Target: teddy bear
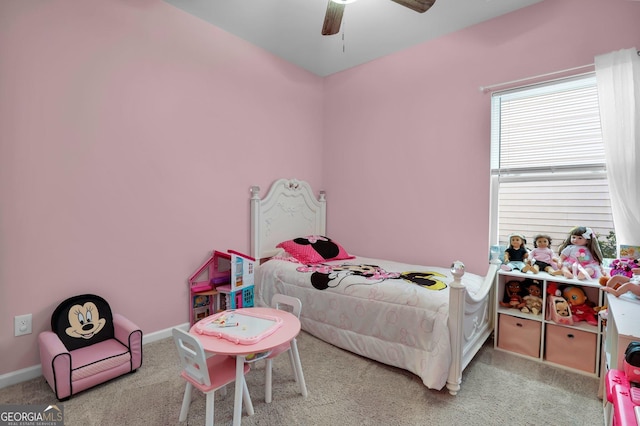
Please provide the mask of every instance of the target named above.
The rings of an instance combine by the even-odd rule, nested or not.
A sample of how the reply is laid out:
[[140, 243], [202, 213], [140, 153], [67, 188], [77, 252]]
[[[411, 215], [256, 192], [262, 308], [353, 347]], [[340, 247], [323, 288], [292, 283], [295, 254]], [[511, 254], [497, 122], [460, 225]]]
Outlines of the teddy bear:
[[583, 289], [578, 286], [567, 286], [562, 291], [562, 296], [566, 299], [570, 306], [572, 315], [574, 321], [585, 321], [589, 324], [594, 325], [598, 324], [596, 311], [595, 311], [592, 303], [588, 301], [587, 297]]
[[526, 279], [523, 287], [527, 290], [528, 294], [522, 298], [525, 303], [525, 306], [521, 308], [522, 312], [526, 313], [530, 312], [537, 316], [542, 310], [542, 292], [540, 284], [536, 280]]
[[566, 299], [561, 295], [562, 293], [557, 283], [555, 282], [549, 282], [547, 286], [547, 294], [548, 292], [547, 301], [548, 306], [547, 309], [547, 318], [558, 324], [574, 325], [574, 323], [570, 306]]

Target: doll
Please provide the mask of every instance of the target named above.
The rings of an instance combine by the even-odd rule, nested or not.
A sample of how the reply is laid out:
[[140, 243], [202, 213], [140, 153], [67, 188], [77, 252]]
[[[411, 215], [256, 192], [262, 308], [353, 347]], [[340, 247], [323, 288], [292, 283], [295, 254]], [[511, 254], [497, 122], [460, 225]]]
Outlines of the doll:
[[640, 298], [640, 268], [632, 268], [633, 276], [630, 278], [625, 275], [616, 275], [608, 279], [605, 287], [601, 287], [602, 290], [615, 296], [618, 297], [623, 294], [629, 292]]
[[513, 308], [520, 309], [526, 305], [521, 294], [522, 291], [521, 282], [517, 280], [510, 280], [505, 285], [505, 295], [503, 299], [500, 303], [501, 306], [509, 308]]
[[526, 242], [525, 237], [521, 234], [514, 233], [509, 235], [509, 247], [505, 250], [504, 257], [504, 263], [500, 268], [506, 271], [510, 271], [514, 269], [521, 270], [526, 266], [525, 262], [528, 257], [528, 252], [525, 246]]
[[569, 279], [576, 278], [581, 280], [588, 279], [597, 278], [603, 274], [601, 265], [602, 257], [600, 247], [595, 234], [591, 228], [579, 226], [572, 229], [567, 238], [560, 246], [558, 250], [560, 257], [559, 265], [563, 276]]
[[536, 281], [527, 279], [525, 282], [524, 286], [528, 293], [527, 295], [523, 297], [523, 301], [525, 302], [525, 306], [521, 308], [521, 312], [528, 313], [530, 312], [537, 316], [542, 310], [542, 292], [540, 284]]
[[567, 286], [562, 291], [562, 295], [567, 301], [569, 303], [574, 321], [585, 321], [592, 325], [597, 325], [597, 314], [591, 302], [589, 302], [586, 295], [581, 287], [575, 286]]
[[562, 273], [557, 268], [558, 259], [550, 247], [552, 241], [549, 235], [539, 234], [534, 237], [534, 249], [529, 254], [529, 263], [521, 271], [526, 273], [526, 272], [531, 271], [536, 274], [541, 270], [542, 270], [552, 275], [558, 275]]

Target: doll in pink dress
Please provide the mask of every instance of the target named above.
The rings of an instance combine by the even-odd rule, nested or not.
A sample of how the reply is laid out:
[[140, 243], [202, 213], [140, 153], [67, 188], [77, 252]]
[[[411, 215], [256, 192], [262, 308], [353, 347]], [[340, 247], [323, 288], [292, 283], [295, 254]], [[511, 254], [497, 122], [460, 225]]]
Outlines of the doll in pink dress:
[[580, 280], [598, 278], [603, 274], [601, 265], [602, 257], [600, 247], [595, 234], [591, 228], [579, 226], [572, 229], [567, 238], [559, 247], [558, 252], [560, 256], [560, 260], [559, 264], [564, 277], [569, 279], [576, 278]]

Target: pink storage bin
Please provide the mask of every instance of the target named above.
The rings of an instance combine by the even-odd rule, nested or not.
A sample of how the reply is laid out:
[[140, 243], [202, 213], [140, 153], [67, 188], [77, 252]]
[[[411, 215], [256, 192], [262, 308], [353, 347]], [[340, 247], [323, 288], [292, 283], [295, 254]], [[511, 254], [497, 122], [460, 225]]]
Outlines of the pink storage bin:
[[597, 334], [571, 328], [548, 324], [546, 331], [545, 346], [545, 357], [547, 361], [591, 373], [595, 373], [596, 348]]
[[508, 315], [500, 314], [499, 319], [498, 346], [499, 348], [529, 356], [538, 358], [540, 354], [541, 322], [529, 320]]

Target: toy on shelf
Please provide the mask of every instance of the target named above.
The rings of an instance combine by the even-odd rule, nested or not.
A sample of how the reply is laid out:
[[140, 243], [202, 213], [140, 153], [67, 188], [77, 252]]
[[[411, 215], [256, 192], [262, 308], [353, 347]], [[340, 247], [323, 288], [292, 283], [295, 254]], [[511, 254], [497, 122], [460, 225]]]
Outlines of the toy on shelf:
[[253, 293], [255, 260], [247, 255], [231, 250], [224, 252], [214, 250], [207, 259], [188, 279], [190, 290], [190, 321], [192, 325], [196, 322], [221, 310], [253, 306]]
[[567, 238], [560, 246], [558, 250], [560, 257], [559, 265], [565, 278], [582, 280], [586, 279], [599, 278], [602, 274], [602, 256], [599, 244], [595, 234], [591, 228], [582, 226], [572, 228]]
[[526, 242], [524, 235], [517, 233], [509, 234], [509, 245], [504, 253], [504, 263], [500, 268], [506, 271], [517, 270], [522, 270], [526, 265], [526, 261], [528, 257], [528, 251], [525, 246]]
[[640, 263], [638, 259], [632, 258], [619, 258], [613, 260], [610, 265], [610, 276], [623, 275], [630, 278], [634, 275], [633, 270], [640, 267]]
[[549, 282], [547, 286], [547, 318], [558, 324], [573, 325], [574, 323], [570, 306], [566, 299], [561, 296], [561, 292], [556, 282]]
[[640, 268], [633, 268], [632, 271], [633, 274], [630, 278], [625, 275], [617, 275], [613, 276], [606, 281], [605, 286], [600, 289], [617, 297], [623, 294], [630, 292], [637, 297], [640, 297]]
[[534, 249], [529, 254], [529, 262], [521, 271], [526, 273], [530, 271], [537, 275], [541, 270], [552, 275], [558, 275], [562, 273], [557, 267], [558, 262], [558, 258], [550, 247], [552, 241], [549, 235], [539, 234], [534, 237]]
[[532, 313], [535, 315], [541, 314], [542, 310], [543, 301], [542, 297], [542, 291], [540, 283], [536, 280], [529, 279], [525, 279], [523, 287], [529, 293], [522, 298], [526, 305], [521, 308], [521, 312], [528, 313]]
[[602, 290], [617, 297], [630, 291], [636, 298], [640, 298], [640, 262], [636, 257], [640, 248], [636, 246], [620, 245], [620, 252], [621, 258], [615, 259], [611, 262], [610, 269], [610, 276], [606, 276], [600, 277], [599, 282], [603, 286]]
[[640, 258], [640, 246], [628, 245], [624, 244], [620, 244], [619, 251], [619, 255], [621, 258], [630, 259], [636, 259]]
[[523, 293], [521, 281], [515, 280], [511, 280], [505, 283], [505, 294], [503, 299], [500, 303], [501, 306], [509, 308], [522, 309], [525, 305], [522, 294]]
[[254, 277], [255, 259], [236, 251], [228, 250], [228, 253], [216, 252], [223, 262], [227, 265], [226, 269], [228, 272], [229, 279], [226, 284], [217, 286], [216, 289], [220, 294], [220, 310], [231, 309], [254, 306]]
[[577, 321], [585, 321], [589, 324], [594, 325], [598, 324], [596, 311], [595, 311], [593, 303], [589, 301], [583, 289], [578, 286], [567, 286], [562, 291], [562, 296], [566, 299], [569, 304], [574, 322]]

